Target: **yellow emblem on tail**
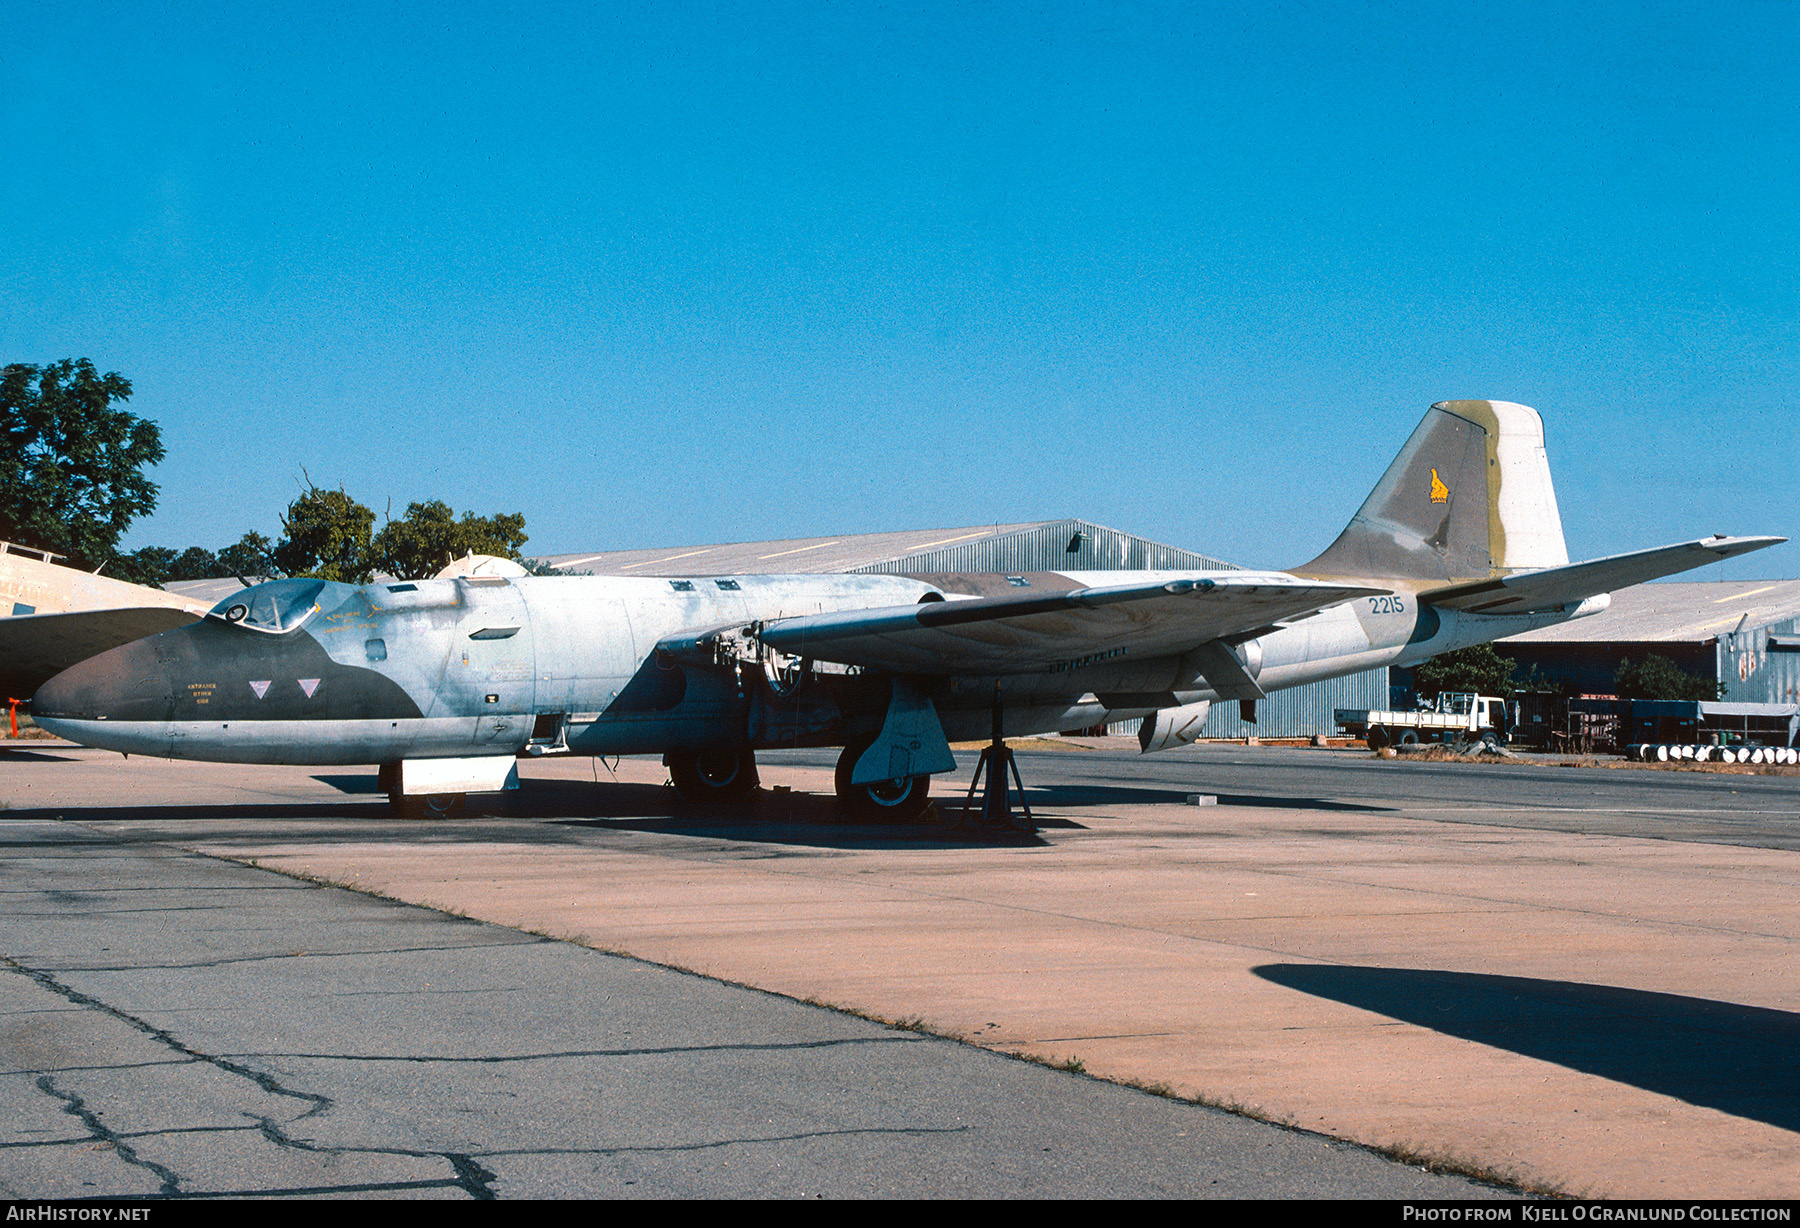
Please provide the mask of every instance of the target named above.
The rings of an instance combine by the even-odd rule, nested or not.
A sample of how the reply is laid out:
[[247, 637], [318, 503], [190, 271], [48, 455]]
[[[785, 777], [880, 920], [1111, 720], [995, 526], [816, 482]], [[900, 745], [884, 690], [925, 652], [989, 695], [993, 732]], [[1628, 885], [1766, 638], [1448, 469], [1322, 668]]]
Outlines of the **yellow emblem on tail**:
[[1447, 487], [1441, 480], [1435, 467], [1431, 471], [1430, 501], [1434, 503], [1447, 503], [1449, 496], [1449, 491]]

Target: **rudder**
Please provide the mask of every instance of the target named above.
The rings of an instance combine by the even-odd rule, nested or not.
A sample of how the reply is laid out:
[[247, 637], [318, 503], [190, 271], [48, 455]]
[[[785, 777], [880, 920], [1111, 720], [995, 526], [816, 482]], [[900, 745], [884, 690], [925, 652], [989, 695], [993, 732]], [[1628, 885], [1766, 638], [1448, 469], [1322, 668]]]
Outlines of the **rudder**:
[[1465, 400], [1434, 404], [1344, 531], [1323, 554], [1293, 572], [1304, 575], [1445, 583], [1506, 575], [1516, 571], [1565, 565], [1568, 558], [1544, 445], [1541, 419], [1533, 409], [1508, 402]]

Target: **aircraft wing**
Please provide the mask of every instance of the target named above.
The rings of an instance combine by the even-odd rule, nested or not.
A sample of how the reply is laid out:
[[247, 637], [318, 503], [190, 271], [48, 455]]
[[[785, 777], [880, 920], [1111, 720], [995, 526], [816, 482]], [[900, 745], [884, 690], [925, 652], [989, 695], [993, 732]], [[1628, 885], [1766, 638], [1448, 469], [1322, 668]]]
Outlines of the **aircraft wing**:
[[1785, 542], [1787, 538], [1767, 536], [1731, 537], [1722, 536], [1602, 558], [1590, 561], [1421, 591], [1420, 601], [1465, 612], [1507, 614], [1526, 613], [1574, 604], [1584, 599]]
[[100, 653], [144, 637], [197, 621], [197, 615], [176, 607], [158, 606], [81, 611], [0, 618], [0, 700], [28, 698], [41, 684], [67, 668]]
[[760, 632], [762, 641], [784, 653], [845, 664], [917, 674], [1008, 674], [1071, 668], [1119, 656], [1152, 657], [1184, 652], [1209, 642], [1272, 629], [1273, 624], [1363, 596], [1382, 595], [1390, 590], [1325, 584], [1277, 574], [1248, 574], [1036, 593], [801, 616], [772, 622]]

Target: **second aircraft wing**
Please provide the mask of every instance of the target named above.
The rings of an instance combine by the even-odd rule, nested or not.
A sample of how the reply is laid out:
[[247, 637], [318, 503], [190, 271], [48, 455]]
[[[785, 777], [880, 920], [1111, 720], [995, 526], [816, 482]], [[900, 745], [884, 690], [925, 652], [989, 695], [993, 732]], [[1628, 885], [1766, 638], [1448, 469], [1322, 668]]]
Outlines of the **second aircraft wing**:
[[1432, 605], [1474, 613], [1514, 614], [1546, 610], [1577, 603], [1587, 597], [1620, 589], [1784, 542], [1786, 538], [1762, 536], [1732, 537], [1720, 536], [1491, 579], [1441, 587], [1420, 593], [1420, 599]]
[[1011, 674], [1071, 668], [1118, 656], [1149, 657], [1184, 652], [1209, 642], [1271, 629], [1274, 624], [1360, 597], [1382, 594], [1390, 590], [1318, 583], [1278, 574], [1240, 573], [1224, 576], [1185, 578], [1039, 594], [1030, 593], [803, 616], [773, 622], [760, 631], [763, 642], [785, 653], [838, 663], [917, 674]]
[[38, 686], [66, 668], [112, 648], [198, 620], [196, 615], [174, 606], [90, 610], [0, 618], [0, 692], [0, 702], [11, 697], [28, 698]]

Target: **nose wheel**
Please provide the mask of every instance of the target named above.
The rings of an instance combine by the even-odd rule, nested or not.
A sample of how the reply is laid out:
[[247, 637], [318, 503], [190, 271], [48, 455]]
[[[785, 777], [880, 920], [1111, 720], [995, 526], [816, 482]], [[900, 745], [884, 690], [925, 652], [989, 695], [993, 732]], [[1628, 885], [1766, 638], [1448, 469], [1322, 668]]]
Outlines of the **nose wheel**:
[[466, 803], [466, 795], [459, 793], [449, 794], [405, 795], [395, 791], [387, 794], [391, 810], [398, 817], [411, 820], [444, 820], [456, 817], [463, 813]]
[[714, 747], [698, 751], [669, 752], [665, 757], [671, 780], [678, 794], [686, 801], [708, 803], [735, 803], [747, 800], [755, 793], [760, 783], [753, 752], [745, 747]]

